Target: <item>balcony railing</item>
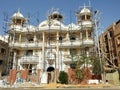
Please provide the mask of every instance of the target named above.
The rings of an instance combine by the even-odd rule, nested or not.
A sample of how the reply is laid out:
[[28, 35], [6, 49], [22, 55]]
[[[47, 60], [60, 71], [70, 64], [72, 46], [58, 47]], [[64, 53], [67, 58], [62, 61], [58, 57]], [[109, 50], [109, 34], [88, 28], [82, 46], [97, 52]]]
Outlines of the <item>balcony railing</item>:
[[39, 61], [39, 56], [25, 56], [20, 58], [20, 63], [23, 64], [37, 64]]
[[[94, 42], [92, 38], [90, 38], [86, 39], [86, 38], [82, 40], [78, 38], [75, 39], [77, 40], [68, 40], [66, 39], [65, 41], [65, 39], [61, 41], [63, 42], [59, 42], [59, 46], [72, 46], [70, 45], [75, 46], [88, 45], [88, 46], [91, 45], [95, 44], [94, 43]], [[16, 43], [11, 42], [10, 44], [9, 42], [9, 46], [14, 47], [12, 46], [17, 47], [22, 47], [20, 48], [24, 47], [23, 48], [25, 47], [30, 48], [28, 47], [32, 48], [31, 47], [33, 48], [36, 47], [34, 48], [38, 47], [42, 47], [43, 46], [43, 42], [38, 42], [40, 43], [34, 42], [35, 43], [21, 42], [22, 43], [18, 42], [14, 42]], [[55, 42], [50, 42], [51, 47], [52, 46], [56, 47], [55, 46], [57, 45], [57, 41], [53, 41]], [[44, 43], [45, 47], [48, 47], [49, 45], [49, 43], [47, 42]]]
[[14, 47], [12, 46], [17, 47], [37, 47], [35, 46], [39, 47], [43, 45], [42, 41], [41, 43], [29, 43], [23, 42], [25, 43], [21, 42], [23, 43], [17, 42], [16, 43], [10, 42], [9, 45], [10, 47]]

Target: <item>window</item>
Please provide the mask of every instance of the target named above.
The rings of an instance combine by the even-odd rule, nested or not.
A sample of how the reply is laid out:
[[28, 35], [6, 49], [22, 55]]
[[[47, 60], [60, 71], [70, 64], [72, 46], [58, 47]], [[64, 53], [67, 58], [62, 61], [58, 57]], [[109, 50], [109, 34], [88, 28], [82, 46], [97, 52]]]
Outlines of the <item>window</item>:
[[18, 42], [19, 40], [19, 34], [15, 34], [15, 42]]
[[28, 42], [33, 42], [33, 36], [29, 34], [28, 33], [27, 38]]
[[111, 37], [113, 37], [113, 32], [111, 30], [109, 33], [110, 38]]
[[3, 48], [1, 48], [1, 53], [4, 54], [5, 54], [5, 49]]
[[70, 54], [71, 56], [75, 56], [76, 54], [76, 49], [70, 49]]
[[69, 38], [71, 39], [69, 40], [74, 40], [72, 41], [76, 40], [76, 38], [74, 34], [71, 34]]
[[71, 35], [70, 40], [76, 40], [76, 39], [73, 35], [72, 37]]
[[22, 20], [21, 22], [21, 19], [17, 19], [13, 21], [16, 25], [19, 24], [21, 24]]
[[90, 38], [92, 36], [90, 31], [89, 33], [88, 31], [88, 37]]
[[37, 41], [42, 41], [43, 39], [42, 34], [37, 34], [36, 37]]
[[108, 39], [106, 34], [104, 37], [104, 41], [107, 41]]
[[62, 40], [62, 36], [60, 36], [59, 38], [60, 42]]
[[82, 18], [82, 20], [85, 20], [85, 15], [83, 15]]
[[87, 17], [87, 20], [90, 20], [90, 15], [85, 16]]
[[26, 53], [27, 56], [29, 56], [33, 55], [33, 50], [27, 50]]
[[116, 40], [116, 41], [118, 47], [120, 44], [120, 38], [119, 36]]
[[55, 41], [56, 39], [56, 38], [55, 34], [51, 34], [49, 33], [47, 37], [48, 41]]

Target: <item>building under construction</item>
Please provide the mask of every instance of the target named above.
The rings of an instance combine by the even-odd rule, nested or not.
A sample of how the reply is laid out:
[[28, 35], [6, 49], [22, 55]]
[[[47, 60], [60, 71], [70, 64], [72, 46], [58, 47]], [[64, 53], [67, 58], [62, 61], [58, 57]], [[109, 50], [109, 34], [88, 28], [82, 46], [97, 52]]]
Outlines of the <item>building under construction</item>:
[[[83, 54], [87, 56], [91, 55], [91, 48], [93, 48], [95, 43], [94, 40], [94, 33], [93, 16], [91, 8], [87, 7], [84, 5], [83, 7], [79, 9], [76, 13], [76, 24], [70, 23], [69, 25], [65, 25], [63, 22], [64, 17], [63, 16], [58, 10], [51, 10], [45, 20], [39, 23], [39, 25], [37, 26], [30, 25], [28, 19], [24, 17], [20, 11], [14, 13], [12, 17], [11, 16], [11, 21], [9, 25], [9, 31], [8, 29], [9, 37], [9, 61], [11, 61], [10, 65], [12, 66], [11, 69], [14, 70], [9, 73], [12, 75], [12, 72], [17, 73], [17, 75], [22, 74], [21, 70], [22, 71], [27, 70], [29, 71], [25, 74], [32, 75], [38, 76], [38, 80], [42, 83], [48, 83], [56, 81], [58, 77], [60, 71], [64, 71], [68, 73], [68, 76], [70, 80], [71, 78], [71, 74], [70, 76], [71, 68], [71, 67], [75, 61], [74, 56], [79, 56], [83, 55]], [[15, 69], [16, 71], [14, 72]], [[12, 76], [11, 79], [13, 78]]]
[[[118, 85], [120, 77], [120, 69], [119, 71], [120, 67], [120, 20], [119, 20], [115, 22], [107, 28], [105, 32], [102, 33], [99, 37], [99, 41], [100, 47], [101, 57], [104, 65], [102, 66], [104, 66], [104, 70], [106, 73], [106, 78], [110, 79], [108, 80], [115, 84], [116, 82]], [[111, 74], [110, 78], [108, 78], [107, 74], [107, 72], [109, 76]], [[116, 74], [115, 75], [116, 71], [118, 71], [119, 73], [119, 76], [118, 73]], [[116, 75], [118, 76], [115, 76]]]

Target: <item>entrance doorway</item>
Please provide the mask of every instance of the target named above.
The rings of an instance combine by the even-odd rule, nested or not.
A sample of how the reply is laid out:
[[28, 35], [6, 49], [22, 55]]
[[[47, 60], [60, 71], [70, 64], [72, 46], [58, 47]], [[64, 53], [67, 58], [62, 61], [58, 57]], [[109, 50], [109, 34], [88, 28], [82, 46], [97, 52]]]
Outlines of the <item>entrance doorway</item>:
[[54, 72], [55, 68], [51, 66], [47, 68], [47, 72], [48, 76], [47, 83], [51, 83], [54, 82], [54, 75], [55, 77]]

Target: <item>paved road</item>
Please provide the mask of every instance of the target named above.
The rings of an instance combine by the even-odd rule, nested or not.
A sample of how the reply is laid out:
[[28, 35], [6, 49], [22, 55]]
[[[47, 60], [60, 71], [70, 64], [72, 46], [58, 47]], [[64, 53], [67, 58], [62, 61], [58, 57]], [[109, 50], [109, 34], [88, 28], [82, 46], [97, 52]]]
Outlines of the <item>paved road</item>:
[[116, 87], [112, 88], [61, 88], [53, 89], [55, 88], [50, 89], [46, 89], [38, 88], [0, 88], [0, 90], [120, 90], [120, 88]]

